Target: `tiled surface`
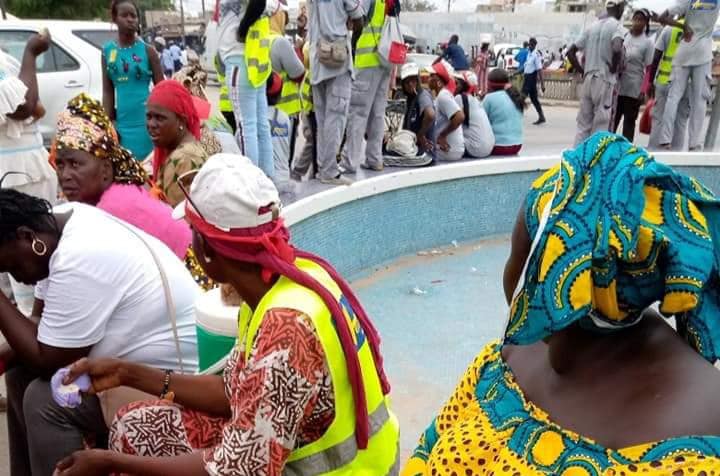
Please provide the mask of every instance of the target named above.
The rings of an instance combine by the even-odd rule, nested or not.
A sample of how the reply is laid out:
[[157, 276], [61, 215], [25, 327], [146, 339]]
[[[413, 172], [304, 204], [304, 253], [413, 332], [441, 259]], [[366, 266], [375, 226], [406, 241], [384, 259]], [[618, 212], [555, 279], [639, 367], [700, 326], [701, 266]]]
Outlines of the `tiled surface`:
[[476, 242], [457, 248], [452, 247], [444, 249], [444, 254], [436, 256], [413, 256], [396, 261], [387, 267], [383, 266], [369, 277], [353, 281], [353, 286], [382, 337], [381, 349], [387, 374], [391, 384], [393, 408], [399, 419], [401, 427], [401, 449], [403, 462], [417, 443], [417, 439], [450, 394], [459, 377], [485, 343], [500, 336], [507, 311], [501, 284], [503, 265], [509, 250], [509, 240], [505, 237]]

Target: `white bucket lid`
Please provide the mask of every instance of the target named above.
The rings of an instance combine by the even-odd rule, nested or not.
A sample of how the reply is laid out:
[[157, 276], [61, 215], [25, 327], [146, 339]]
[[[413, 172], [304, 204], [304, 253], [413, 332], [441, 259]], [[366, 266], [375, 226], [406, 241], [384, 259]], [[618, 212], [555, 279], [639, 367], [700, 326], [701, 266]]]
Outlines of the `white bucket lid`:
[[197, 299], [195, 304], [196, 316], [196, 324], [211, 333], [234, 338], [237, 334], [239, 306], [227, 306], [222, 301], [220, 287], [209, 290], [204, 293]]

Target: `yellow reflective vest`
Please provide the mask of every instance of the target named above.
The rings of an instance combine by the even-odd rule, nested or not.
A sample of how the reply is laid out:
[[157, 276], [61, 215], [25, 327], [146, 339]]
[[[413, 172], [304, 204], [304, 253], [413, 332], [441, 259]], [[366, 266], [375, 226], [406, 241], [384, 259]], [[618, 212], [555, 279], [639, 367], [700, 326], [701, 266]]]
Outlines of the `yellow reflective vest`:
[[305, 72], [305, 76], [301, 85], [301, 92], [302, 106], [303, 112], [307, 113], [311, 113], [313, 110], [313, 101], [311, 85], [311, 74], [309, 69]]
[[381, 61], [377, 51], [385, 19], [385, 0], [375, 0], [372, 16], [368, 24], [364, 27], [356, 45], [354, 66], [359, 69], [377, 67], [381, 65]]
[[[298, 114], [303, 110], [302, 106], [300, 90], [300, 85], [291, 79], [289, 77], [286, 71], [275, 71], [281, 76], [282, 82], [282, 87], [280, 97], [275, 105], [276, 108], [284, 112], [291, 117]], [[272, 31], [270, 35], [271, 45], [271, 51], [274, 42], [282, 36]]]
[[252, 25], [248, 31], [245, 44], [245, 62], [247, 69], [249, 82], [253, 87], [258, 88], [266, 82], [271, 73], [270, 50], [270, 25], [268, 16], [263, 16]]
[[232, 103], [229, 98], [228, 88], [225, 75], [226, 71], [225, 65], [220, 58], [219, 54], [215, 54], [214, 64], [220, 86], [219, 109], [222, 112], [233, 112]]
[[345, 358], [330, 312], [318, 294], [282, 276], [260, 302], [254, 312], [245, 304], [240, 310], [238, 343], [244, 343], [245, 359], [249, 358], [255, 337], [267, 311], [274, 308], [293, 309], [300, 311], [310, 318], [317, 333], [327, 360], [335, 398], [335, 417], [324, 435], [314, 442], [294, 450], [286, 462], [284, 473], [296, 475], [361, 476], [381, 476], [397, 471], [398, 463], [399, 425], [397, 419], [390, 409], [388, 397], [384, 395], [369, 345], [356, 317], [337, 284], [321, 266], [309, 260], [300, 258], [295, 261], [296, 266], [314, 278], [335, 296], [344, 312], [353, 333], [362, 373], [370, 423], [370, 437], [367, 448], [362, 450], [357, 447], [355, 436], [355, 407]]
[[656, 80], [658, 84], [665, 85], [669, 83], [672, 70], [673, 59], [678, 46], [683, 36], [683, 29], [674, 26], [671, 31], [669, 43], [663, 54], [663, 56], [659, 64], [657, 76]]

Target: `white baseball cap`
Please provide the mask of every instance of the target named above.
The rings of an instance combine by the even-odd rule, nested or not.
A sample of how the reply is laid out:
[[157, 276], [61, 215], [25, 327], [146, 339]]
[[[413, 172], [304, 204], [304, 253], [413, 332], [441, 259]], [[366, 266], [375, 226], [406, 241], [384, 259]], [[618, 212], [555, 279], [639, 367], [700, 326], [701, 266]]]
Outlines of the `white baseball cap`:
[[417, 64], [410, 62], [412, 63], [407, 63], [403, 64], [400, 72], [400, 76], [401, 80], [403, 80], [409, 77], [413, 76], [417, 77], [419, 73], [419, 67]]
[[[246, 157], [238, 154], [219, 153], [209, 157], [192, 181], [189, 191], [190, 203], [186, 204], [208, 223], [223, 231], [229, 231], [233, 229], [253, 228], [269, 223], [278, 217], [281, 204], [278, 192], [272, 181]], [[173, 218], [180, 219], [185, 217], [186, 199], [173, 210]]]

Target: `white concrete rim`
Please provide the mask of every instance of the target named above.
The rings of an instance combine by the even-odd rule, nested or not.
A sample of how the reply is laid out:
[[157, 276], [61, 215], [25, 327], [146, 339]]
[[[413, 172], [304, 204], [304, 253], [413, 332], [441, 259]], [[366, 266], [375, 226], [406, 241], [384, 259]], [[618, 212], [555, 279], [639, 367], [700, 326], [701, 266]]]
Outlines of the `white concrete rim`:
[[[349, 186], [340, 186], [309, 196], [291, 204], [283, 209], [283, 215], [288, 225], [293, 225], [322, 212], [352, 201], [399, 189], [433, 183], [479, 176], [524, 172], [543, 171], [553, 167], [560, 159], [560, 154], [555, 155], [528, 156], [494, 159], [479, 159], [470, 161], [404, 170], [358, 181]], [[653, 154], [657, 160], [671, 166], [701, 166], [720, 167], [720, 153], [661, 152]]]

